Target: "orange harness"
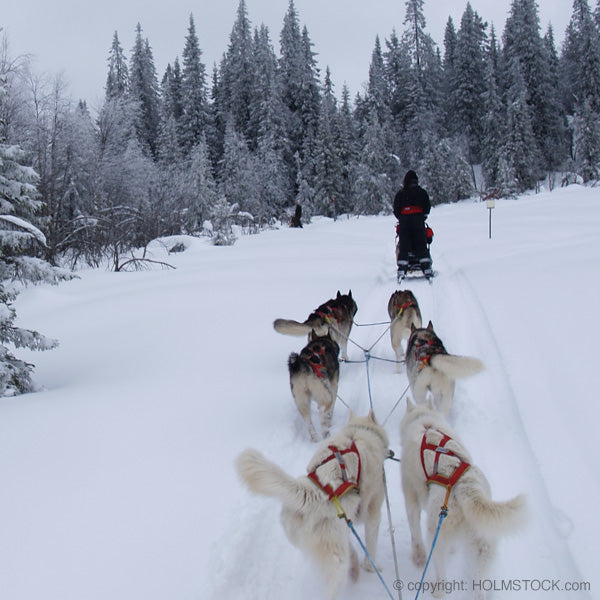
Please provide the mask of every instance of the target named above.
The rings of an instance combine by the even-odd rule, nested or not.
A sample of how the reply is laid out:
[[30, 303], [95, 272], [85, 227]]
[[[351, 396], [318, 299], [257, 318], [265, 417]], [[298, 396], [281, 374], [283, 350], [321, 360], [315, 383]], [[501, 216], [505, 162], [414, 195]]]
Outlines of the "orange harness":
[[[322, 490], [327, 494], [329, 500], [340, 497], [352, 489], [358, 489], [358, 483], [360, 479], [361, 467], [360, 455], [354, 441], [349, 449], [341, 450], [333, 445], [327, 447], [333, 453], [325, 459], [312, 471], [307, 476]], [[333, 460], [338, 461], [341, 472], [342, 483], [335, 490], [330, 483], [325, 483], [320, 480], [316, 472], [318, 468]], [[358, 467], [355, 482], [348, 478], [347, 468], [343, 456], [350, 453], [355, 453], [358, 460]]]
[[[447, 491], [443, 507], [447, 509], [447, 504], [451, 491], [454, 486], [471, 465], [464, 461], [451, 450], [446, 448], [446, 444], [452, 439], [446, 434], [436, 429], [427, 429], [422, 438], [420, 455], [424, 473], [427, 480], [427, 484], [434, 483], [444, 486]], [[439, 466], [440, 455], [456, 458], [459, 462], [450, 476], [441, 475], [438, 471]], [[431, 451], [435, 453], [433, 468], [433, 472], [428, 474], [425, 463], [425, 451]], [[434, 444], [427, 441], [427, 432], [434, 431], [441, 435], [441, 439], [438, 444]]]

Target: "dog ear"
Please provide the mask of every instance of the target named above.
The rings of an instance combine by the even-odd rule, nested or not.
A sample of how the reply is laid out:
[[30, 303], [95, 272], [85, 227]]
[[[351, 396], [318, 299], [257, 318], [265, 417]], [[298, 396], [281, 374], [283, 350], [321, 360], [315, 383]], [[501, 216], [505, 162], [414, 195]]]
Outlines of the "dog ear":
[[351, 300], [352, 298], [352, 293], [351, 288], [348, 293], [348, 296]]
[[336, 299], [339, 299], [341, 296], [341, 294], [339, 290], [337, 292]]
[[411, 401], [409, 397], [407, 396], [406, 400], [407, 408], [407, 413], [412, 411], [415, 407], [415, 404]]
[[428, 324], [427, 328], [429, 331], [433, 331], [434, 330], [433, 325], [431, 319]]
[[368, 416], [369, 420], [376, 424], [377, 424], [377, 421], [375, 417], [374, 410], [371, 408], [368, 414]]
[[415, 323], [411, 322], [411, 333], [413, 333], [417, 329], [414, 324]]

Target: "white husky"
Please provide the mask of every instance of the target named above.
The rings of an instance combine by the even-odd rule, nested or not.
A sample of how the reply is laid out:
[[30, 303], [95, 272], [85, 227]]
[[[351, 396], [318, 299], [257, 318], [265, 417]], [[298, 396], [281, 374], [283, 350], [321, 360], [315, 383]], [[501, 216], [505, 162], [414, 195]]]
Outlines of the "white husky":
[[[248, 449], [240, 454], [235, 463], [238, 473], [249, 489], [257, 494], [279, 498], [282, 502], [281, 521], [289, 541], [312, 557], [322, 572], [327, 586], [327, 597], [332, 600], [338, 596], [349, 576], [356, 582], [359, 573], [358, 558], [350, 540], [350, 531], [346, 522], [338, 517], [335, 505], [329, 496], [338, 496], [346, 516], [355, 523], [365, 522], [365, 546], [374, 561], [380, 520], [381, 505], [384, 497], [383, 464], [387, 454], [388, 438], [384, 428], [377, 424], [371, 412], [367, 417], [351, 416], [344, 428], [321, 445], [307, 467], [308, 476], [291, 477], [256, 450]], [[366, 556], [362, 566], [369, 571], [373, 569]]]
[[[444, 594], [445, 569], [444, 565], [451, 543], [461, 540], [465, 544], [470, 564], [474, 565], [474, 580], [485, 579], [490, 565], [496, 553], [498, 538], [519, 528], [525, 522], [526, 506], [524, 495], [520, 495], [506, 502], [496, 502], [491, 499], [489, 483], [480, 469], [472, 464], [471, 458], [442, 415], [430, 406], [416, 405], [407, 400], [407, 411], [401, 423], [402, 457], [401, 467], [402, 483], [412, 543], [412, 560], [421, 569], [426, 563], [426, 553], [421, 530], [421, 512], [426, 511], [428, 541], [431, 545], [439, 520], [440, 510], [447, 499], [448, 513], [442, 524], [433, 554], [436, 582], [434, 595], [438, 597]], [[483, 592], [477, 597], [484, 598]], [[445, 486], [450, 481], [450, 488]]]
[[483, 363], [476, 358], [448, 354], [441, 340], [435, 333], [430, 320], [426, 328], [419, 328], [411, 327], [412, 332], [408, 341], [405, 358], [407, 373], [414, 400], [418, 403], [426, 402], [428, 390], [433, 396], [437, 407], [445, 413], [449, 413], [453, 399], [456, 379], [475, 375], [484, 369]]

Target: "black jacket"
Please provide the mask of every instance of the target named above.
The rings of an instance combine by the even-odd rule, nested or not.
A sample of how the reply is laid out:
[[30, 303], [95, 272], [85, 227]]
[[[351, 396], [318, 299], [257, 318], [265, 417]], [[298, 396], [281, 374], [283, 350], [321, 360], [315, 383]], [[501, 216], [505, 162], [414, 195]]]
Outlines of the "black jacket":
[[410, 206], [420, 207], [425, 217], [430, 213], [431, 206], [429, 197], [426, 190], [419, 186], [417, 182], [411, 181], [409, 185], [400, 189], [395, 196], [393, 211], [396, 218], [400, 220], [402, 213], [402, 209]]

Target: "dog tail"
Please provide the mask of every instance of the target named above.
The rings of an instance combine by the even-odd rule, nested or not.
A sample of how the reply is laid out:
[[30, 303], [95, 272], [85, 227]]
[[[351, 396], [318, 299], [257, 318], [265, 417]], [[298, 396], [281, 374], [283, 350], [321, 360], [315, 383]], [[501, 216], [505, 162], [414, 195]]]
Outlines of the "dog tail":
[[238, 474], [250, 491], [256, 494], [280, 499], [284, 505], [294, 509], [299, 510], [305, 507], [318, 490], [314, 484], [307, 478], [294, 478], [287, 474], [277, 465], [267, 459], [259, 452], [253, 449], [247, 449], [238, 456], [235, 464]]
[[283, 319], [276, 319], [273, 324], [274, 329], [281, 334], [297, 336], [307, 335], [313, 328], [308, 324], [298, 322], [293, 320]]
[[459, 485], [455, 491], [461, 497], [460, 501], [464, 508], [467, 518], [473, 522], [479, 530], [494, 536], [515, 532], [525, 524], [528, 512], [526, 498], [523, 494], [518, 495], [510, 500], [499, 502], [492, 500], [481, 487], [465, 488]]
[[431, 366], [453, 379], [468, 377], [476, 374], [484, 370], [484, 365], [479, 359], [471, 357], [459, 356], [448, 354], [435, 354], [431, 357], [430, 364]]

